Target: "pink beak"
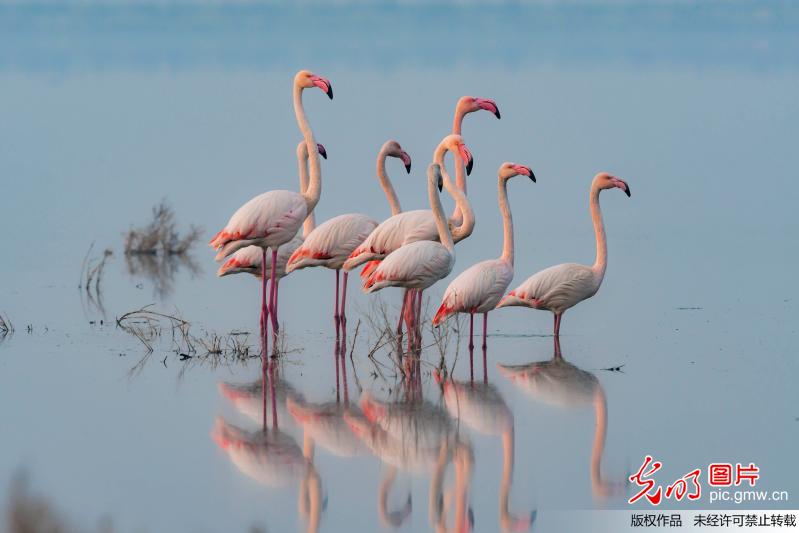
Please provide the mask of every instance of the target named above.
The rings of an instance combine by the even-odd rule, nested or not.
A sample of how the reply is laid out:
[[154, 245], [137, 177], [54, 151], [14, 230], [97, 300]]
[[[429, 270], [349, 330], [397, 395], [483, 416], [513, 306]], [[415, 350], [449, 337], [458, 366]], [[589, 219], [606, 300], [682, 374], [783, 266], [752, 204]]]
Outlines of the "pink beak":
[[530, 178], [533, 182], [537, 182], [535, 176], [531, 168], [520, 165], [514, 165], [513, 167], [517, 174], [526, 176]]
[[328, 95], [331, 100], [333, 99], [333, 95], [332, 86], [330, 81], [320, 76], [313, 75], [311, 79], [314, 85], [319, 88]]
[[501, 116], [496, 102], [490, 99], [480, 98], [475, 98], [475, 102], [476, 102], [479, 108], [490, 112], [495, 115], [498, 120]]
[[630, 189], [627, 183], [624, 181], [618, 178], [613, 177], [612, 180], [614, 186], [623, 190], [628, 197], [631, 197]]

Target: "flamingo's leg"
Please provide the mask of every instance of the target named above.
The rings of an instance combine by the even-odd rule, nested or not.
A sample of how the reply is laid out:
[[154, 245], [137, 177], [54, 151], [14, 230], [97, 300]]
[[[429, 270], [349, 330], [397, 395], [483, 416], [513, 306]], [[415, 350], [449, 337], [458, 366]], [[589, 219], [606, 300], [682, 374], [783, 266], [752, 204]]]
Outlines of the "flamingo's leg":
[[474, 321], [474, 312], [470, 312], [470, 325], [469, 344], [468, 346], [471, 351], [474, 347], [473, 339]]
[[273, 332], [273, 336], [276, 336], [278, 331], [278, 326], [276, 317], [277, 313], [277, 303], [275, 287], [276, 279], [277, 248], [272, 248], [272, 258], [270, 282], [270, 300], [271, 320]]
[[555, 337], [559, 337], [559, 333], [562, 314], [555, 314], [554, 317], [554, 335]]
[[267, 299], [267, 290], [268, 280], [265, 268], [263, 267], [266, 263], [266, 248], [262, 249], [262, 285], [261, 297], [262, 295], [260, 324], [261, 332], [262, 354], [264, 358], [267, 350], [266, 343], [266, 321], [268, 316]]
[[340, 319], [339, 310], [339, 290], [340, 272], [337, 268], [336, 273], [335, 301], [334, 308], [334, 322], [336, 329], [337, 337], [339, 332], [339, 323]]
[[[277, 304], [277, 302], [279, 298], [279, 284], [280, 280], [279, 278], [275, 280], [275, 301]], [[279, 319], [277, 311], [277, 305], [275, 305], [274, 314], [275, 320], [279, 325]]]
[[275, 379], [274, 368], [276, 364], [276, 359], [269, 362], [270, 391], [270, 395], [272, 404], [272, 425], [273, 429], [277, 429], [278, 425], [276, 402]]
[[348, 272], [344, 272], [343, 277], [343, 282], [342, 291], [340, 313], [340, 317], [342, 331], [346, 329], [346, 302], [347, 292]]
[[421, 348], [421, 327], [423, 319], [421, 309], [423, 289], [417, 289], [416, 307], [415, 318], [416, 322], [416, 326], [418, 334], [418, 340], [419, 348]]
[[468, 347], [469, 351], [470, 361], [470, 381], [473, 382], [474, 380], [473, 348], [474, 348], [473, 341], [474, 313], [470, 313], [470, 339]]
[[482, 348], [485, 350], [487, 347], [487, 323], [488, 313], [486, 312], [487, 313], [483, 313], [483, 339]]
[[483, 361], [483, 373], [484, 383], [487, 383], [487, 343], [486, 339], [487, 333], [487, 322], [488, 312], [483, 313], [483, 341], [482, 345]]
[[397, 334], [398, 336], [402, 334], [402, 323], [405, 318], [406, 308], [408, 300], [409, 289], [404, 289], [403, 300], [402, 306], [400, 312], [398, 324], [397, 329]]

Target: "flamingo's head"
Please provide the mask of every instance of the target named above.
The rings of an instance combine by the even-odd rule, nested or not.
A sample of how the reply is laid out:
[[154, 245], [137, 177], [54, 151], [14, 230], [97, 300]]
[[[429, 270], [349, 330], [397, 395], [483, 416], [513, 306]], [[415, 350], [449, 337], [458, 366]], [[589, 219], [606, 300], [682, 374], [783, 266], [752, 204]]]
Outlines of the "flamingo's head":
[[[308, 156], [307, 150], [307, 146], [304, 140], [299, 142], [297, 149], [298, 157], [302, 160], [306, 159]], [[327, 155], [325, 147], [321, 144], [317, 142], [317, 149], [319, 154], [325, 159], [327, 159]]]
[[394, 140], [389, 140], [384, 144], [383, 148], [386, 155], [397, 158], [402, 160], [407, 172], [410, 173], [411, 169], [411, 159], [408, 153], [404, 151], [398, 142]]
[[618, 188], [624, 191], [627, 196], [631, 196], [629, 185], [623, 180], [606, 172], [599, 172], [594, 178], [593, 183], [599, 190], [605, 189]]
[[488, 111], [495, 115], [497, 119], [501, 118], [500, 112], [495, 101], [491, 99], [467, 96], [462, 96], [458, 102], [457, 106], [463, 110], [464, 114], [484, 110]]
[[446, 149], [460, 157], [465, 165], [467, 175], [470, 175], [473, 167], [473, 156], [465, 144], [463, 139], [460, 135], [452, 134], [444, 138], [442, 143]]
[[304, 89], [316, 87], [320, 88], [324, 92], [325, 92], [332, 101], [333, 98], [333, 93], [332, 86], [329, 80], [320, 76], [316, 75], [311, 72], [306, 70], [302, 70], [295, 75], [294, 84]]
[[244, 272], [255, 274], [260, 272], [260, 261], [256, 264], [250, 261], [250, 258], [243, 254], [235, 254], [219, 267], [217, 274], [218, 277], [223, 277], [232, 274]]
[[534, 182], [536, 182], [536, 178], [531, 168], [526, 166], [508, 162], [504, 162], [499, 169], [499, 175], [500, 179], [509, 179], [518, 175], [523, 175], [528, 177]]

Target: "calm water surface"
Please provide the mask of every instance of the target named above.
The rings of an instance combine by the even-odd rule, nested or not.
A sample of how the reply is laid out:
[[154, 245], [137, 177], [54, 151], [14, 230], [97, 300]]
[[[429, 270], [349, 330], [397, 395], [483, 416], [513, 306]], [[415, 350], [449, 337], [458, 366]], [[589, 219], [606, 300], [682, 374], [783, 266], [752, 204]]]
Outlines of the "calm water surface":
[[[795, 449], [799, 430], [797, 303], [797, 133], [799, 81], [794, 45], [797, 10], [785, 4], [729, 4], [706, 13], [667, 3], [639, 10], [614, 4], [575, 9], [499, 7], [482, 21], [456, 10], [471, 31], [434, 26], [447, 10], [342, 7], [334, 13], [349, 22], [348, 37], [315, 34], [284, 53], [275, 43], [289, 38], [264, 8], [222, 16], [206, 7], [134, 9], [0, 7], [6, 45], [0, 55], [0, 220], [4, 241], [0, 264], [0, 308], [17, 330], [0, 343], [0, 502], [9, 500], [12, 478], [25, 471], [32, 491], [45, 498], [78, 530], [109, 520], [118, 531], [293, 531], [318, 524], [320, 531], [425, 530], [437, 521], [449, 528], [471, 513], [476, 532], [526, 526], [533, 512], [539, 531], [560, 531], [548, 511], [628, 507], [625, 480], [649, 453], [663, 462], [663, 484], [712, 461], [758, 463], [762, 488], [799, 494]], [[593, 262], [594, 245], [587, 205], [589, 181], [598, 170], [609, 170], [631, 183], [632, 199], [611, 190], [601, 196], [609, 242], [609, 268], [600, 293], [565, 315], [561, 343], [565, 363], [552, 363], [551, 315], [513, 308], [490, 314], [485, 386], [481, 350], [475, 356], [476, 385], [469, 385], [469, 352], [452, 329], [445, 359], [455, 381], [441, 388], [431, 374], [442, 355], [427, 330], [421, 388], [410, 392], [395, 375], [387, 347], [368, 357], [379, 336], [370, 322], [383, 306], [393, 318], [401, 302], [397, 290], [368, 298], [352, 286], [344, 373], [336, 374], [332, 272], [305, 269], [281, 284], [285, 350], [275, 377], [278, 431], [263, 433], [260, 359], [197, 357], [182, 361], [166, 332], [148, 357], [140, 340], [115, 326], [115, 317], [145, 305], [186, 318], [196, 336], [258, 330], [258, 284], [248, 276], [218, 279], [206, 242], [244, 200], [267, 189], [295, 187], [297, 131], [290, 100], [291, 77], [298, 68], [309, 68], [333, 80], [335, 101], [310, 91], [304, 101], [317, 138], [329, 151], [317, 220], [356, 210], [383, 220], [390, 212], [374, 177], [374, 156], [385, 139], [396, 138], [414, 159], [410, 177], [397, 163], [388, 166], [405, 209], [426, 206], [424, 169], [436, 144], [448, 132], [455, 101], [464, 93], [496, 99], [503, 119], [482, 112], [466, 117], [463, 134], [476, 159], [468, 190], [477, 216], [476, 232], [459, 246], [453, 276], [478, 260], [500, 255], [501, 220], [496, 205], [496, 169], [505, 160], [531, 165], [539, 181], [514, 180], [509, 188], [517, 239], [516, 284], [540, 268], [565, 261]], [[150, 208], [165, 197], [182, 227], [203, 226], [203, 241], [191, 251], [192, 264], [177, 262], [161, 280], [128, 265], [121, 249], [124, 231], [147, 223]], [[111, 248], [98, 302], [77, 288], [83, 257], [94, 242], [93, 258]], [[277, 21], [324, 26], [311, 10], [281, 10]], [[428, 311], [435, 311], [445, 284], [430, 289]], [[363, 414], [386, 411], [382, 425], [371, 425]], [[384, 26], [394, 47], [373, 39]], [[465, 44], [445, 54], [441, 49], [462, 36]], [[511, 19], [523, 28], [518, 32], [501, 29]]]

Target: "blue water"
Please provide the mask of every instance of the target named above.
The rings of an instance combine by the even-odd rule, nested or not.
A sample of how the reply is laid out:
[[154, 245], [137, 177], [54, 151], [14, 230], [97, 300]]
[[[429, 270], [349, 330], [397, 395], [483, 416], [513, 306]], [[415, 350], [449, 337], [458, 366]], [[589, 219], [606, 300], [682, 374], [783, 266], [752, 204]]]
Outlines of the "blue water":
[[[317, 220], [356, 210], [383, 220], [390, 212], [374, 177], [374, 156], [385, 139], [396, 138], [413, 158], [413, 173], [388, 165], [405, 209], [425, 207], [424, 167], [450, 126], [455, 100], [464, 94], [494, 98], [503, 114], [500, 122], [486, 112], [467, 116], [463, 135], [476, 160], [468, 191], [478, 220], [475, 233], [458, 246], [454, 276], [476, 261], [500, 255], [501, 222], [496, 205], [496, 168], [505, 160], [531, 165], [539, 183], [510, 182], [517, 247], [515, 284], [552, 263], [593, 261], [594, 245], [587, 203], [589, 180], [602, 169], [628, 180], [633, 197], [609, 190], [601, 196], [609, 242], [609, 269], [599, 294], [565, 314], [561, 342], [565, 360], [597, 378], [590, 390], [606, 397], [607, 433], [600, 460], [602, 480], [617, 489], [604, 498], [590, 476], [597, 406], [557, 378], [576, 405], [555, 404], [502, 375], [497, 366], [548, 360], [553, 352], [549, 314], [510, 308], [490, 314], [487, 377], [513, 416], [515, 450], [509, 510], [520, 517], [537, 510], [537, 530], [559, 531], [554, 511], [628, 507], [625, 480], [650, 453], [665, 464], [657, 479], [663, 484], [714, 461], [758, 463], [763, 488], [799, 494], [794, 447], [799, 431], [795, 377], [797, 372], [796, 205], [797, 44], [799, 11], [790, 2], [634, 3], [410, 4], [279, 7], [265, 4], [184, 3], [0, 4], [0, 222], [4, 243], [0, 258], [0, 310], [17, 329], [0, 344], [0, 502], [9, 500], [11, 479], [27, 471], [33, 492], [44, 497], [75, 530], [91, 529], [107, 518], [117, 531], [282, 531], [309, 528], [298, 501], [303, 474], [274, 487], [247, 474], [210, 437], [218, 416], [249, 433], [260, 429], [259, 411], [243, 413], [219, 391], [220, 383], [254, 383], [260, 376], [259, 360], [181, 359], [165, 335], [148, 358], [141, 342], [115, 326], [115, 317], [147, 304], [189, 319], [195, 334], [258, 330], [258, 283], [248, 277], [218, 279], [207, 241], [243, 201], [264, 190], [296, 187], [295, 147], [300, 138], [291, 109], [290, 84], [294, 71], [305, 67], [332, 79], [336, 99], [309, 91], [304, 101], [317, 138], [329, 151]], [[476, 531], [500, 530], [501, 435], [482, 433], [450, 413], [431, 372], [441, 355], [434, 345], [424, 349], [421, 397], [409, 393], [388, 369], [383, 379], [367, 355], [378, 337], [367, 321], [382, 301], [393, 320], [400, 302], [395, 290], [370, 298], [351, 286], [347, 362], [348, 403], [355, 409], [363, 392], [405, 406], [425, 405], [445, 420], [453, 457], [470, 466], [467, 496]], [[306, 270], [283, 280], [281, 314], [286, 333], [280, 376], [306, 402], [344, 406], [344, 389], [334, 373], [331, 272]], [[379, 488], [391, 461], [367, 447], [345, 458], [317, 443], [312, 464], [321, 486], [321, 532], [382, 529]], [[129, 272], [122, 250], [123, 232], [147, 222], [150, 208], [164, 197], [173, 207], [182, 230], [194, 223], [204, 228], [203, 241], [190, 253], [199, 270], [179, 265], [165, 290], [150, 277]], [[389, 510], [402, 509], [410, 493], [413, 507], [400, 528], [413, 531], [431, 528], [428, 507], [431, 467], [411, 472], [400, 468], [387, 500]], [[82, 260], [92, 242], [95, 259], [106, 248], [113, 250], [102, 284], [102, 310], [77, 289]], [[422, 409], [410, 409], [403, 422], [408, 438], [435, 440], [444, 422], [425, 424]], [[463, 337], [446, 348], [447, 367], [458, 381], [469, 380], [468, 354]], [[280, 402], [279, 426], [302, 453], [306, 432]], [[456, 463], [447, 464], [442, 491], [454, 524]], [[429, 310], [434, 312], [445, 286], [440, 282], [429, 291]], [[674, 503], [665, 508], [710, 508], [706, 495], [698, 504]], [[796, 508], [792, 500], [745, 507]], [[390, 369], [390, 353], [381, 349], [375, 359]], [[477, 352], [476, 379], [482, 381], [482, 353]]]

